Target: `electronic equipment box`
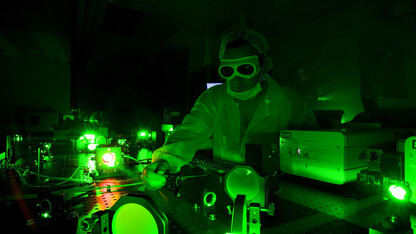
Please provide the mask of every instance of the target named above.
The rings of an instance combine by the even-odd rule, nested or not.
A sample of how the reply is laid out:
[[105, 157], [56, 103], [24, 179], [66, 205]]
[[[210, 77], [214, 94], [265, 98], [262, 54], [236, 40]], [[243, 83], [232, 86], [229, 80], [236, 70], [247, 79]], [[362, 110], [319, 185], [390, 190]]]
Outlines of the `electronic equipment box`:
[[340, 185], [357, 179], [357, 175], [361, 170], [366, 169], [367, 165], [365, 154], [366, 149], [372, 145], [394, 141], [394, 136], [392, 132], [380, 130], [351, 132], [333, 131], [319, 131], [283, 130], [280, 135], [280, 168], [283, 172], [325, 182]]

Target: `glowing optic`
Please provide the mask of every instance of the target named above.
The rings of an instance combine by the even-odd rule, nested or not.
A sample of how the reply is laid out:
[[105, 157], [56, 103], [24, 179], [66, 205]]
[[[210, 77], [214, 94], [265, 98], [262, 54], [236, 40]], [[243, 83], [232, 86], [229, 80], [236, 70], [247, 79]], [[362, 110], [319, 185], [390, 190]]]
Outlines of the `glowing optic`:
[[209, 207], [215, 204], [216, 200], [216, 194], [213, 192], [209, 192], [205, 194], [204, 199], [204, 204]]
[[110, 167], [113, 167], [115, 165], [116, 157], [115, 159], [115, 154], [113, 153], [107, 153], [103, 155], [102, 159], [103, 163]]
[[45, 212], [46, 213], [42, 213], [41, 215], [43, 218], [47, 218], [50, 217], [49, 213]]
[[147, 142], [154, 141], [156, 140], [156, 132], [155, 132], [144, 130], [137, 133], [137, 134], [139, 141], [144, 142], [149, 141]]
[[88, 149], [92, 151], [95, 150], [96, 150], [96, 148], [98, 144], [89, 144], [88, 147]]
[[[151, 212], [141, 205], [133, 203], [127, 203], [119, 208], [114, 215], [112, 225], [112, 229], [114, 234], [128, 233], [140, 233], [155, 234], [159, 233], [157, 223]], [[140, 219], [140, 222], [136, 221]]]
[[93, 134], [85, 134], [84, 137], [86, 139], [91, 143], [94, 143], [96, 136]]
[[406, 190], [401, 187], [394, 185], [393, 185], [389, 187], [389, 190], [393, 197], [395, 197], [395, 198], [400, 200], [404, 200], [404, 199], [406, 195]]

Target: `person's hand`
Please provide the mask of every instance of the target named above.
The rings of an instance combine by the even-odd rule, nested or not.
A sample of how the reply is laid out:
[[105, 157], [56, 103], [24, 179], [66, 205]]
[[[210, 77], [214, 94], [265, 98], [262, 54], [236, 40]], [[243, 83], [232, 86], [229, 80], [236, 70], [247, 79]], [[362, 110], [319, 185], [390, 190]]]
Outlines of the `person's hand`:
[[150, 189], [151, 190], [156, 190], [162, 188], [166, 183], [166, 179], [167, 175], [169, 172], [170, 166], [168, 162], [164, 160], [159, 160], [150, 164], [143, 169], [142, 176], [142, 180], [146, 188]]

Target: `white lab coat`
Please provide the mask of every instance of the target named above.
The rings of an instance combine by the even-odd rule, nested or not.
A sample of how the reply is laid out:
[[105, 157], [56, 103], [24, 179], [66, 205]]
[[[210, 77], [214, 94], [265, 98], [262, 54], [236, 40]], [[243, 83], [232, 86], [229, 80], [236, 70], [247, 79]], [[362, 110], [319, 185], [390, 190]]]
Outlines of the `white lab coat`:
[[[249, 102], [237, 100], [228, 94], [226, 84], [215, 86], [205, 91], [196, 101], [191, 111], [174, 131], [163, 146], [153, 152], [153, 161], [160, 159], [166, 159], [171, 167], [171, 173], [177, 173], [182, 166], [191, 161], [197, 150], [201, 148], [207, 141], [211, 139], [214, 158], [241, 164], [245, 163], [245, 144], [278, 144], [280, 131], [287, 129], [311, 129], [318, 128], [317, 120], [312, 110], [302, 97], [292, 89], [280, 85], [267, 75], [263, 84], [263, 93]], [[244, 108], [251, 109], [244, 112]], [[246, 125], [242, 119], [246, 119]], [[248, 116], [251, 112], [252, 117]]]

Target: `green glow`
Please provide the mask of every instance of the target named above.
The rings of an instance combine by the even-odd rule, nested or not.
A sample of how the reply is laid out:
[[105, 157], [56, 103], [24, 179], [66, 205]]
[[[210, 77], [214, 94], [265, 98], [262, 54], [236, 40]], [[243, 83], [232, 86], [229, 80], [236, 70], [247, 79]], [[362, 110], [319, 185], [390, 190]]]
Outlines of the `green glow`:
[[174, 127], [172, 124], [162, 124], [161, 126], [161, 130], [165, 132], [168, 131], [173, 131]]
[[150, 132], [146, 130], [141, 130], [143, 131], [138, 132], [138, 139], [141, 141], [148, 141], [153, 140], [152, 137], [152, 132]]
[[115, 213], [113, 218], [112, 225], [112, 230], [114, 234], [129, 233], [137, 233], [156, 234], [158, 233], [158, 229], [156, 221], [152, 214], [144, 207], [138, 204], [134, 203], [127, 203], [119, 208]]
[[110, 167], [114, 167], [115, 165], [116, 158], [114, 153], [107, 153], [103, 155], [102, 159], [103, 163]]
[[349, 114], [351, 115], [344, 114], [341, 119], [341, 124], [344, 124], [350, 122], [354, 119], [356, 115], [353, 115]]
[[320, 101], [327, 101], [331, 99], [328, 97], [318, 97], [317, 100]]
[[342, 116], [341, 120], [341, 124], [344, 124], [350, 121], [347, 121], [346, 117], [345, 119], [345, 114], [344, 116]]
[[404, 188], [394, 185], [393, 185], [389, 187], [389, 190], [393, 197], [395, 197], [395, 198], [400, 200], [404, 200], [404, 199], [406, 195], [406, 190]]
[[88, 149], [92, 151], [95, 150], [96, 150], [96, 148], [98, 144], [89, 144], [88, 147]]
[[91, 143], [94, 143], [96, 136], [93, 134], [85, 134], [84, 137], [86, 139]]
[[22, 140], [22, 136], [20, 135], [16, 135], [15, 134], [14, 139], [16, 142], [21, 142]]
[[[216, 194], [213, 192], [209, 192], [205, 194], [204, 199], [204, 204], [209, 207], [215, 204], [216, 200]], [[211, 196], [209, 200], [208, 199], [209, 196]]]
[[45, 212], [46, 213], [43, 213], [40, 215], [44, 218], [49, 218], [50, 217], [49, 213]]
[[246, 195], [246, 201], [250, 201], [256, 197], [259, 192], [260, 187], [258, 175], [254, 174], [251, 168], [241, 167], [232, 170], [227, 174], [225, 182], [225, 188], [228, 195], [234, 200], [236, 199], [237, 195]]

